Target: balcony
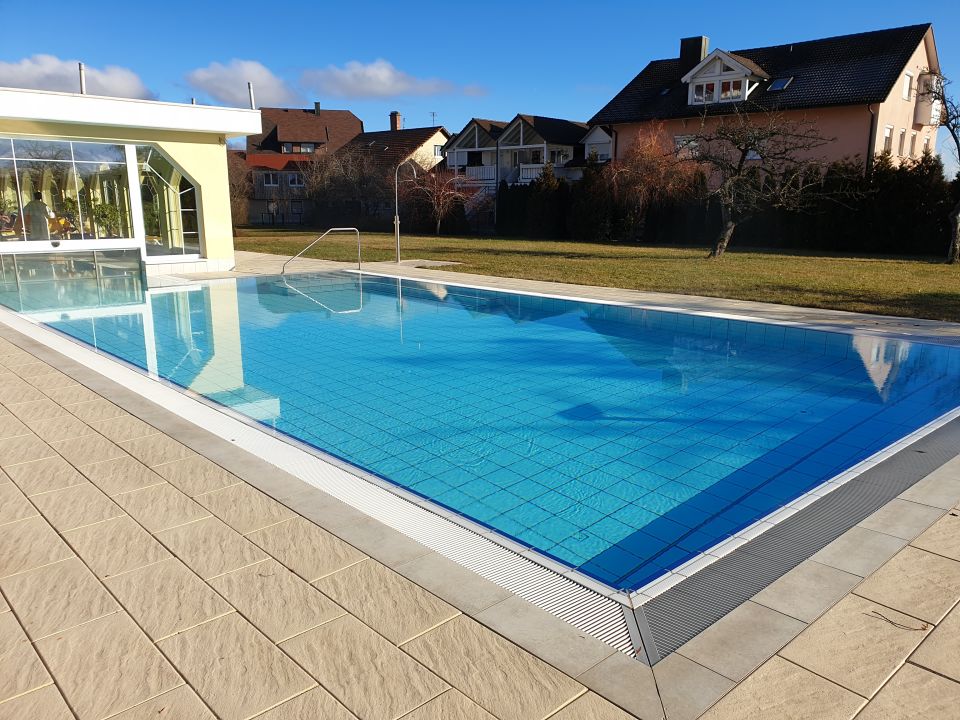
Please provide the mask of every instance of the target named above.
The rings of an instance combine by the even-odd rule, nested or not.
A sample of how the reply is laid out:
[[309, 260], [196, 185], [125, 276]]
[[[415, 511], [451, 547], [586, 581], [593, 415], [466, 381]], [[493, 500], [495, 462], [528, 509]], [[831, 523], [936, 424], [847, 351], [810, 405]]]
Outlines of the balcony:
[[539, 163], [535, 164], [521, 164], [518, 181], [525, 184], [531, 182], [539, 177], [544, 167], [544, 163]]
[[466, 166], [465, 171], [466, 176], [470, 181], [485, 182], [491, 182], [495, 181], [496, 175], [496, 168], [493, 164], [486, 166]]

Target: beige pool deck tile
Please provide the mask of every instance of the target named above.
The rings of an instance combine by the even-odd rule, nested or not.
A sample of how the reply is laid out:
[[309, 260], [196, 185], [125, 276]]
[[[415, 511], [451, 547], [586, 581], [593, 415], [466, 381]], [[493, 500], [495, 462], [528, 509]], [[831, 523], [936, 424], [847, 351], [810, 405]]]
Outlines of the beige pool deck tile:
[[857, 525], [862, 527], [908, 540], [912, 540], [939, 517], [942, 513], [942, 509], [901, 499], [896, 497]]
[[166, 482], [116, 495], [114, 499], [121, 507], [148, 530], [155, 533], [211, 516], [208, 511], [172, 485]]
[[365, 555], [351, 546], [303, 518], [298, 517], [268, 527], [250, 534], [246, 536], [265, 551], [309, 582], [312, 582], [364, 559]]
[[78, 528], [122, 516], [123, 511], [97, 487], [88, 482], [63, 489], [40, 494], [33, 496], [32, 501], [51, 524], [61, 533]]
[[0, 469], [0, 485], [6, 484], [8, 483], [12, 483], [12, 481], [7, 473]]
[[865, 577], [877, 569], [907, 544], [907, 540], [861, 527], [855, 526], [812, 556], [811, 560], [837, 568], [849, 573]]
[[442, 680], [355, 618], [344, 616], [299, 635], [280, 646], [361, 720], [390, 720], [400, 717], [435, 697], [449, 687]]
[[204, 579], [208, 579], [266, 559], [267, 555], [251, 542], [216, 518], [211, 517], [157, 533], [157, 537], [190, 568]]
[[83, 474], [109, 496], [115, 495], [163, 483], [164, 479], [134, 458], [127, 456], [83, 466], [81, 470]]
[[46, 390], [45, 394], [55, 401], [71, 409], [70, 406], [80, 403], [96, 400], [100, 398], [96, 393], [83, 386], [78, 384], [62, 388], [54, 388]]
[[241, 482], [241, 480], [210, 460], [200, 456], [195, 456], [155, 466], [153, 470], [188, 495], [192, 497], [218, 489], [227, 487]]
[[152, 640], [156, 641], [213, 619], [233, 612], [233, 608], [195, 574], [175, 558], [171, 558], [105, 580], [106, 585]]
[[810, 626], [780, 652], [783, 657], [864, 697], [871, 697], [897, 669], [923, 640], [932, 628], [929, 624], [858, 596], [852, 595], [845, 598]]
[[775, 656], [736, 687], [702, 716], [702, 720], [843, 720], [851, 719], [865, 702], [862, 697], [782, 658]]
[[316, 682], [249, 623], [234, 613], [200, 625], [159, 642], [159, 646], [197, 692], [223, 720], [242, 720], [267, 710], [315, 686]]
[[[654, 673], [647, 664], [619, 652], [614, 653], [574, 679], [636, 716], [645, 720], [657, 720], [663, 717], [662, 708]], [[728, 687], [732, 682], [704, 668], [704, 673], [719, 678]], [[682, 657], [675, 654], [670, 657]]]
[[7, 405], [43, 399], [44, 393], [25, 382], [21, 381], [16, 383], [3, 383], [0, 387], [0, 401]]
[[0, 439], [0, 465], [5, 469], [11, 466], [45, 458], [53, 457], [57, 454], [54, 449], [37, 436], [32, 434]]
[[101, 579], [110, 577], [163, 560], [170, 557], [169, 552], [148, 533], [131, 518], [124, 516], [64, 533], [65, 538], [80, 556]]
[[52, 680], [16, 618], [14, 612], [0, 613], [0, 703], [49, 684]]
[[682, 646], [678, 651], [682, 655], [734, 681], [740, 681], [803, 630], [805, 623], [748, 600]]
[[960, 562], [912, 547], [907, 547], [864, 581], [856, 590], [856, 594], [931, 623], [939, 622], [960, 598]]
[[123, 441], [119, 444], [125, 451], [145, 464], [152, 467], [193, 456], [193, 451], [175, 440], [163, 434], [155, 434]]
[[313, 584], [359, 619], [395, 644], [401, 644], [458, 615], [460, 611], [375, 560], [367, 559], [324, 577]]
[[159, 430], [129, 414], [125, 414], [118, 417], [90, 422], [91, 427], [99, 433], [114, 442], [121, 442], [154, 434]]
[[261, 715], [257, 716], [256, 720], [356, 720], [356, 716], [351, 713], [322, 687], [318, 686], [281, 704]]
[[60, 692], [54, 685], [50, 684], [0, 704], [0, 720], [75, 720], [75, 716], [69, 709]]
[[35, 568], [72, 557], [74, 553], [69, 548], [42, 517], [35, 517], [0, 526], [0, 579]]
[[[446, 720], [454, 718], [458, 720], [496, 720], [492, 715], [458, 691], [454, 689], [450, 689], [407, 715], [403, 716], [403, 720]], [[619, 717], [614, 715], [605, 716], [588, 714], [569, 716], [568, 720], [576, 719], [581, 720], [618, 720], [630, 718], [622, 712]], [[562, 717], [558, 715], [551, 716], [551, 720]]]
[[581, 694], [584, 687], [537, 658], [488, 630], [472, 620], [461, 615], [405, 644], [404, 649], [444, 680], [499, 718], [506, 720], [524, 720], [531, 717], [546, 717]]
[[271, 559], [213, 578], [209, 583], [262, 632], [274, 642], [279, 643], [312, 628], [346, 614], [345, 610], [275, 560]]
[[857, 720], [923, 720], [960, 718], [960, 683], [940, 676], [918, 667], [908, 664], [899, 670], [857, 717]]
[[90, 426], [77, 418], [71, 416], [33, 420], [28, 423], [32, 431], [43, 440], [49, 443], [78, 438], [94, 434], [96, 433]]
[[957, 606], [943, 619], [910, 657], [910, 661], [955, 680], [960, 683], [960, 606]]
[[77, 558], [71, 558], [10, 577], [0, 581], [0, 588], [10, 600], [27, 634], [34, 641], [115, 612], [121, 608], [92, 573]]
[[911, 544], [915, 547], [955, 560], [960, 561], [960, 511], [953, 510], [949, 512], [914, 540]]
[[30, 434], [31, 430], [30, 428], [11, 414], [0, 416], [0, 438], [6, 439]]
[[36, 647], [54, 676], [67, 701], [81, 720], [104, 718], [129, 708], [183, 684], [183, 680], [125, 613], [115, 613], [38, 641]]
[[246, 483], [239, 483], [226, 488], [195, 496], [196, 500], [224, 522], [242, 534], [246, 534], [297, 516], [291, 510]]
[[[186, 685], [182, 685], [155, 697], [112, 717], [111, 720], [215, 720], [215, 717], [193, 690]], [[318, 715], [317, 720], [323, 720]], [[301, 720], [309, 720], [305, 717]]]
[[[699, 716], [735, 685], [733, 681], [677, 653], [671, 653], [654, 666], [653, 672], [657, 680], [654, 697], [658, 692], [669, 720], [691, 720]], [[637, 713], [642, 717], [653, 716], [653, 710], [649, 710], [645, 713]]]
[[38, 360], [35, 357], [23, 363], [10, 363], [7, 367], [17, 376], [24, 379], [35, 377], [55, 371], [55, 369], [45, 362]]
[[10, 412], [23, 422], [60, 417], [70, 417], [70, 413], [59, 404], [48, 398], [45, 397], [40, 399], [9, 405]]
[[86, 483], [87, 479], [72, 466], [59, 456], [54, 456], [9, 467], [5, 470], [15, 484], [16, 483], [27, 496], [32, 496], [39, 493], [48, 492]]
[[37, 510], [14, 483], [5, 483], [0, 486], [0, 526], [5, 524], [32, 517], [38, 514]]
[[755, 602], [807, 623], [811, 622], [852, 590], [862, 580], [859, 576], [813, 561], [805, 561], [768, 586], [751, 599]]
[[74, 439], [54, 442], [50, 445], [69, 462], [77, 467], [122, 457], [126, 454], [119, 446], [100, 435], [92, 435]]
[[67, 387], [77, 385], [77, 381], [65, 374], [55, 370], [50, 371], [35, 375], [27, 378], [28, 382], [34, 387], [42, 391]]
[[104, 398], [97, 397], [95, 398], [89, 398], [83, 402], [72, 404], [67, 404], [66, 409], [72, 414], [85, 422], [90, 423], [96, 422], [123, 416], [126, 414], [122, 409]]

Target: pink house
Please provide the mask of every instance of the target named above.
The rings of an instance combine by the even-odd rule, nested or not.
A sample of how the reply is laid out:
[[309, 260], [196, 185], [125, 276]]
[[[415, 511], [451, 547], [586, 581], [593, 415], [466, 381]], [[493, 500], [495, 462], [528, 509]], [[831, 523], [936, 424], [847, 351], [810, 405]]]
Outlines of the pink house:
[[825, 161], [857, 157], [869, 165], [875, 155], [886, 150], [901, 161], [935, 148], [940, 110], [922, 91], [938, 78], [940, 71], [932, 25], [925, 24], [774, 46], [733, 51], [709, 50], [706, 36], [681, 39], [679, 57], [652, 61], [591, 120], [591, 139], [598, 143], [609, 142], [612, 157], [623, 157], [639, 132], [658, 122], [679, 146], [704, 123], [711, 125], [740, 108], [748, 111], [757, 107], [775, 109], [788, 118], [816, 122], [822, 136], [832, 141], [816, 151]]

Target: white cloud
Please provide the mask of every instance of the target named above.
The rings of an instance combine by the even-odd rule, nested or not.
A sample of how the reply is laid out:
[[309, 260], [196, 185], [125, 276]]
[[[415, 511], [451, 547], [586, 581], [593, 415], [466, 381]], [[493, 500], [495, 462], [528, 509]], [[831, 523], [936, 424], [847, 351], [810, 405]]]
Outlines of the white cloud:
[[206, 67], [195, 69], [187, 74], [186, 79], [191, 86], [201, 91], [216, 101], [230, 106], [245, 107], [249, 104], [247, 82], [253, 82], [255, 97], [258, 106], [285, 106], [298, 103], [301, 99], [299, 94], [284, 81], [258, 61], [234, 59], [226, 64], [212, 62]]
[[326, 68], [308, 70], [303, 73], [301, 80], [302, 84], [321, 94], [346, 98], [382, 98], [415, 95], [421, 96], [445, 94], [455, 92], [457, 88], [450, 82], [434, 78], [420, 79], [400, 70], [387, 60], [379, 59], [367, 64], [356, 61], [349, 61], [342, 67], [331, 65]]
[[[79, 92], [78, 60], [64, 60], [52, 55], [38, 54], [13, 62], [0, 62], [0, 86], [36, 89], [66, 92]], [[91, 94], [145, 99], [154, 97], [153, 93], [148, 89], [137, 74], [126, 68], [110, 65], [100, 68], [87, 65], [85, 69], [87, 92]]]

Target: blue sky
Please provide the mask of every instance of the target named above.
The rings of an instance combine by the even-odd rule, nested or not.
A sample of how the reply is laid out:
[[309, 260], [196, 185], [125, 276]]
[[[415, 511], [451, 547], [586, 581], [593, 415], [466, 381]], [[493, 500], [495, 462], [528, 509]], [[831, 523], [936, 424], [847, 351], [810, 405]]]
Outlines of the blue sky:
[[737, 49], [933, 21], [944, 74], [960, 78], [960, 3], [935, 3], [919, 9], [902, 2], [719, 3], [715, 1], [645, 7], [648, 3], [600, 0], [592, 2], [541, 1], [465, 3], [437, 2], [232, 2], [227, 4], [172, 0], [162, 3], [0, 2], [0, 15], [9, 29], [0, 48], [0, 84], [24, 84], [73, 90], [76, 59], [90, 66], [91, 92], [99, 85], [117, 94], [146, 95], [166, 100], [242, 104], [246, 96], [245, 81], [252, 78], [260, 105], [309, 105], [317, 99], [327, 108], [349, 108], [363, 119], [368, 130], [386, 129], [389, 110], [401, 110], [407, 127], [431, 124], [431, 111], [436, 112], [436, 122], [455, 132], [472, 116], [507, 119], [520, 112], [587, 120], [651, 59], [677, 56], [679, 37], [706, 34], [713, 48]]

